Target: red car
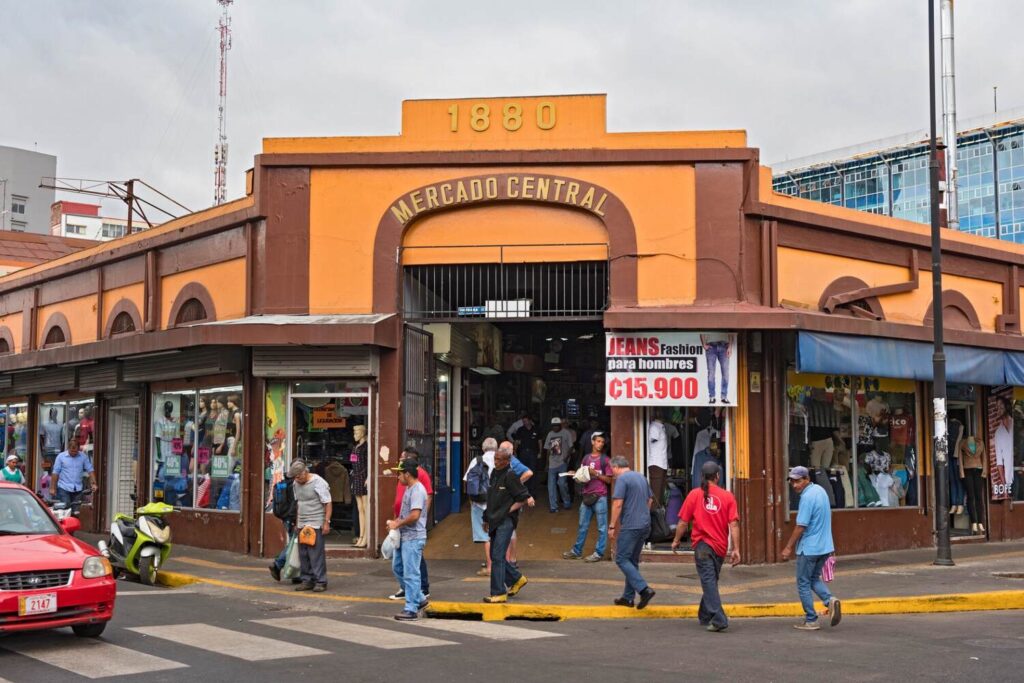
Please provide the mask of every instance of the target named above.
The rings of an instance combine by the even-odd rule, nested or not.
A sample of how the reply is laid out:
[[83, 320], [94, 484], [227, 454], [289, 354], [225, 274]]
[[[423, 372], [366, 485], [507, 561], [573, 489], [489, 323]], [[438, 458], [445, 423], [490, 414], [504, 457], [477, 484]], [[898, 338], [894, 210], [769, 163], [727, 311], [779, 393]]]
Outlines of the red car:
[[0, 634], [13, 632], [70, 626], [77, 636], [98, 638], [113, 615], [116, 591], [116, 584], [109, 561], [94, 548], [71, 536], [81, 527], [78, 518], [70, 517], [58, 522], [48, 508], [28, 489], [20, 485], [0, 482]]

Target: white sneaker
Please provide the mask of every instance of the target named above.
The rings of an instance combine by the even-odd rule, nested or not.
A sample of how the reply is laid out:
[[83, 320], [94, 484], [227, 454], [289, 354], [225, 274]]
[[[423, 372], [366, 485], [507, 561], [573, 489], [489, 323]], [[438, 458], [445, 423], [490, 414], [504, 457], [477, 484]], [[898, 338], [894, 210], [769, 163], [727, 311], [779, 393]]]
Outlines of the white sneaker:
[[395, 593], [386, 597], [391, 600], [405, 600], [405, 594], [404, 589], [400, 589]]

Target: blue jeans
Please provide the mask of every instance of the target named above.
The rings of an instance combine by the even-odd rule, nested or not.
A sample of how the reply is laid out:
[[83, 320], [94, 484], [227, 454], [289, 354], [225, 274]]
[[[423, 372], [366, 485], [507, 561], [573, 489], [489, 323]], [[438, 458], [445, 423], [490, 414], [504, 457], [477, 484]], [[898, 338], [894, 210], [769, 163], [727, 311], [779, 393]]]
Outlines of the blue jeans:
[[950, 456], [949, 466], [950, 506], [961, 506], [965, 504], [966, 493], [963, 480], [959, 476], [959, 460], [957, 456]]
[[63, 503], [71, 510], [73, 514], [78, 514], [84, 495], [84, 489], [73, 493], [57, 486], [56, 497], [58, 502]]
[[514, 531], [514, 526], [511, 518], [507, 518], [496, 528], [490, 529], [491, 547], [491, 561], [492, 565], [490, 579], [490, 596], [505, 595], [510, 587], [520, 580], [522, 575], [516, 567], [507, 561], [506, 557], [508, 548]]
[[405, 592], [405, 611], [416, 613], [419, 611], [419, 605], [424, 599], [421, 583], [421, 566], [423, 562], [423, 551], [426, 541], [425, 539], [408, 540], [403, 539], [399, 551], [394, 554], [392, 562], [393, 573]]
[[596, 554], [603, 556], [606, 551], [608, 526], [608, 507], [607, 496], [601, 495], [592, 507], [581, 503], [579, 513], [579, 526], [575, 544], [571, 552], [577, 555], [581, 555], [592, 517], [596, 515], [597, 519], [598, 537], [595, 549]]
[[720, 395], [722, 400], [727, 399], [729, 386], [729, 342], [711, 342], [706, 350], [706, 357], [708, 377], [708, 391], [710, 399], [715, 399], [716, 387], [716, 365], [721, 368], [721, 390]]
[[615, 563], [625, 576], [625, 585], [622, 597], [628, 600], [633, 600], [635, 594], [643, 592], [648, 587], [646, 582], [639, 571], [639, 561], [643, 546], [650, 533], [650, 526], [640, 529], [620, 529], [616, 548]]
[[288, 544], [294, 531], [294, 524], [290, 521], [283, 521], [286, 533], [285, 546], [276, 558], [274, 562], [279, 570], [283, 569], [287, 561]]
[[817, 621], [818, 616], [815, 610], [812, 592], [818, 596], [827, 607], [830, 603], [832, 596], [827, 586], [821, 577], [822, 569], [829, 555], [806, 555], [800, 554], [797, 558], [796, 576], [798, 593], [805, 613], [806, 621], [812, 623]]
[[[419, 566], [420, 588], [423, 594], [429, 593], [429, 579], [426, 561], [421, 552]], [[400, 552], [396, 552], [393, 556], [393, 569], [400, 589], [405, 590], [403, 578], [403, 559]], [[397, 569], [394, 568], [397, 564]]]
[[553, 511], [557, 510], [559, 503], [559, 499], [556, 494], [560, 495], [562, 506], [568, 510], [571, 506], [571, 501], [568, 488], [568, 477], [558, 477], [559, 473], [567, 472], [567, 465], [563, 463], [557, 466], [548, 468], [548, 496], [549, 508]]
[[701, 582], [703, 594], [698, 611], [698, 619], [701, 625], [713, 624], [719, 627], [724, 628], [728, 626], [728, 619], [723, 608], [718, 587], [718, 582], [724, 558], [720, 556], [704, 541], [699, 541], [694, 549], [694, 558], [697, 572]]

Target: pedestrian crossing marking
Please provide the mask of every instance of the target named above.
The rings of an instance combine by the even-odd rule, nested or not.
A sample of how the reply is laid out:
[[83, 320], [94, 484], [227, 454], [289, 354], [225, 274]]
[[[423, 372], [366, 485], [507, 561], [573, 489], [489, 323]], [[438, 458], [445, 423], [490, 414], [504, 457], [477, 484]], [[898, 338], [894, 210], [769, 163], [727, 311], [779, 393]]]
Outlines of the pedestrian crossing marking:
[[52, 633], [45, 633], [30, 641], [19, 640], [15, 646], [6, 648], [10, 651], [90, 679], [139, 674], [183, 668], [188, 668], [187, 664], [177, 662], [102, 641]]
[[149, 627], [132, 627], [127, 630], [216, 653], [250, 661], [260, 661], [330, 654], [328, 651], [284, 642], [282, 640], [264, 637], [218, 627], [202, 623], [192, 623]]
[[565, 634], [557, 633], [487, 622], [440, 619], [421, 619], [414, 622], [402, 622], [411, 626], [447, 632], [474, 636], [487, 639], [499, 641], [528, 640], [565, 636]]
[[287, 617], [252, 621], [254, 623], [347, 642], [387, 650], [454, 645], [458, 643], [428, 637], [404, 634], [400, 634], [395, 631], [344, 622], [319, 616], [304, 616], [302, 617]]

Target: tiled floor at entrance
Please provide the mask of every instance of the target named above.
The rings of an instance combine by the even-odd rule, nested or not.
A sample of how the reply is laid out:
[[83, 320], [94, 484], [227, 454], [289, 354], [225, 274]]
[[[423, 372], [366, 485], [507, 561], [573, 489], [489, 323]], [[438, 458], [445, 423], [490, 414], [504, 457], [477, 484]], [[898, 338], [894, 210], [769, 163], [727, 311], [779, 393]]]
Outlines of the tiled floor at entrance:
[[[549, 513], [546, 504], [546, 497], [542, 494], [537, 500], [537, 506], [522, 513], [517, 531], [519, 560], [549, 560], [560, 559], [563, 552], [570, 549], [575, 540], [578, 523], [578, 507], [553, 514]], [[425, 552], [428, 559], [454, 559], [473, 560], [484, 557], [482, 546], [473, 543], [470, 525], [470, 516], [467, 504], [460, 513], [450, 515], [430, 532]], [[590, 532], [584, 547], [587, 554], [593, 551], [596, 540], [596, 524], [592, 522]]]

